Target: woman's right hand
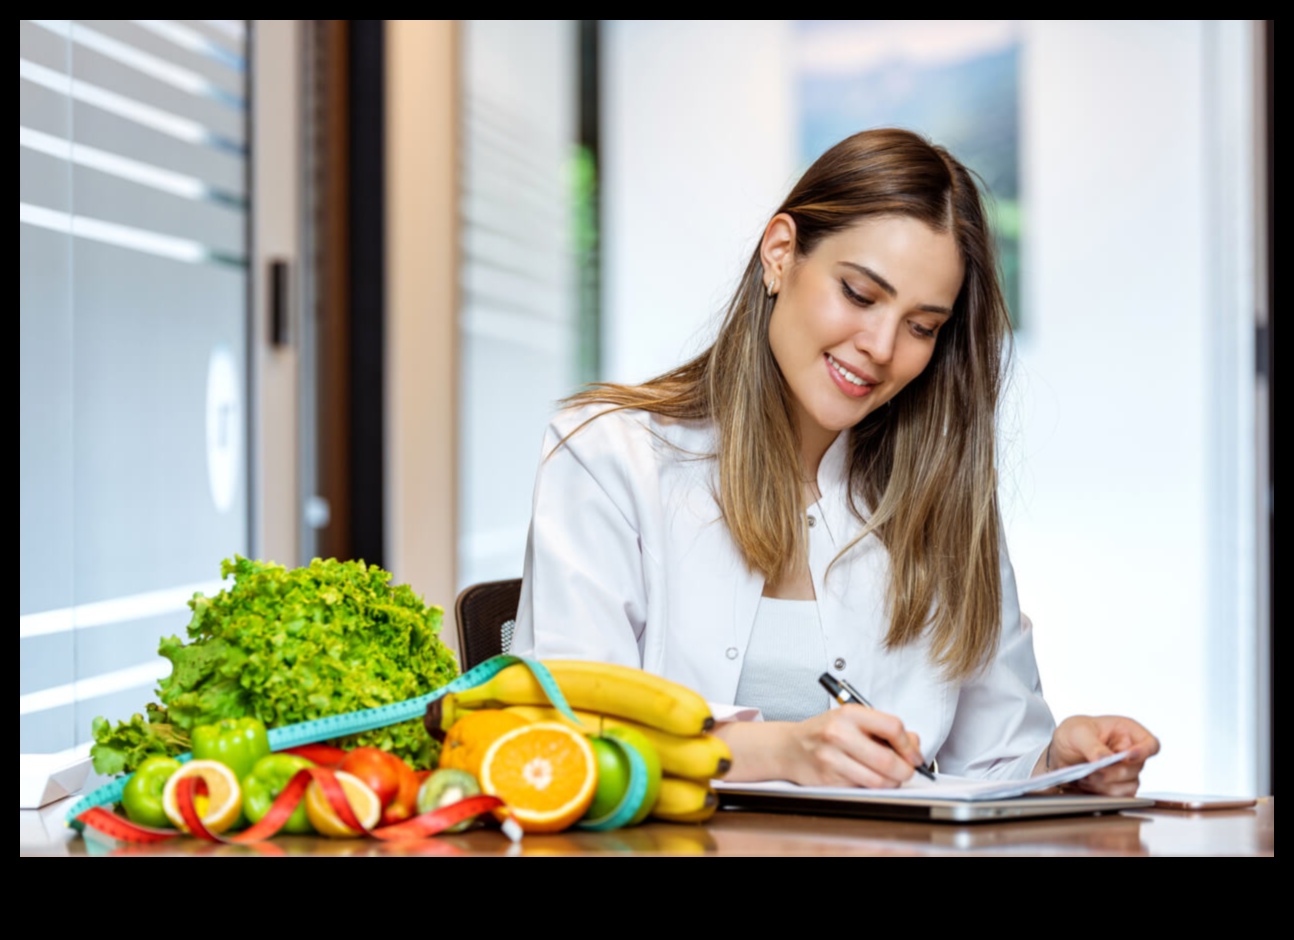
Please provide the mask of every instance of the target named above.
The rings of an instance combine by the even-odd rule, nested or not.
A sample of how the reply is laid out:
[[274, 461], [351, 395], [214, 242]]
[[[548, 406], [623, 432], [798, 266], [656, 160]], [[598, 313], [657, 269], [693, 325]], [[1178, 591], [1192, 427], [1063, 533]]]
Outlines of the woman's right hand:
[[799, 722], [734, 722], [721, 725], [716, 732], [725, 739], [733, 753], [733, 767], [724, 779], [745, 781], [781, 779], [804, 785], [851, 786], [874, 788], [896, 788], [911, 777], [917, 764], [924, 763], [916, 733], [907, 730], [896, 716], [850, 703]]

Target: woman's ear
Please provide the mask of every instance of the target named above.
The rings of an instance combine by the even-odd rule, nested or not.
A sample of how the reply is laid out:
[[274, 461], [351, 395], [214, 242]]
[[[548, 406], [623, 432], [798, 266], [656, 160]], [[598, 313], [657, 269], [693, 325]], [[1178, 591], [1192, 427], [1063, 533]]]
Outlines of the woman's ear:
[[778, 293], [784, 280], [788, 266], [794, 260], [796, 244], [796, 225], [794, 220], [789, 214], [779, 213], [772, 218], [766, 227], [760, 246], [760, 257], [764, 272], [765, 287], [770, 295]]

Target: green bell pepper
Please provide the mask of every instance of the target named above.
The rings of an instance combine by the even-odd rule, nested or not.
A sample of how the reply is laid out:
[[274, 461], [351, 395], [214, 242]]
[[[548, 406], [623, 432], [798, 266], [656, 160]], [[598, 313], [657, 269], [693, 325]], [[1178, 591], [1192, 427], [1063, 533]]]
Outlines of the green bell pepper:
[[200, 726], [193, 729], [191, 742], [192, 754], [195, 759], [210, 759], [218, 761], [231, 768], [240, 781], [250, 772], [257, 761], [271, 752], [265, 725], [258, 719], [250, 717], [224, 719], [213, 724]]
[[128, 818], [137, 824], [157, 828], [171, 828], [172, 824], [163, 807], [163, 792], [167, 779], [182, 767], [178, 760], [162, 756], [151, 756], [143, 760], [124, 786], [122, 794], [122, 804]]
[[[242, 781], [243, 799], [243, 812], [251, 823], [259, 822], [268, 812], [274, 801], [299, 770], [313, 766], [312, 762], [296, 755], [284, 753], [273, 753], [259, 759], [248, 776]], [[298, 834], [311, 833], [315, 831], [307, 816], [304, 798], [296, 807], [281, 831], [287, 833]]]

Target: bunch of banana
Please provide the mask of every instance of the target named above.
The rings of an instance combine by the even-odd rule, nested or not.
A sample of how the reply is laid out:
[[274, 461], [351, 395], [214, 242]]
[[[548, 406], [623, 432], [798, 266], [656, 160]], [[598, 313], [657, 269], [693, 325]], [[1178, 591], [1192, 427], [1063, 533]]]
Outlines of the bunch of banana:
[[[574, 660], [544, 660], [543, 665], [547, 667], [572, 708], [612, 715], [682, 736], [697, 735], [709, 730], [714, 722], [708, 705], [700, 695], [687, 687], [640, 669], [615, 664]], [[526, 664], [516, 663], [503, 669], [487, 682], [457, 694], [458, 703], [465, 708], [502, 708], [512, 705], [549, 705], [549, 698]]]
[[[639, 731], [657, 750], [663, 774], [660, 795], [649, 815], [666, 821], [695, 822], [706, 820], [717, 809], [718, 801], [709, 781], [726, 773], [731, 766], [732, 754], [723, 740], [707, 732], [714, 724], [708, 704], [699, 694], [675, 682], [636, 668], [589, 661], [543, 660], [587, 734], [598, 735], [615, 727]], [[478, 687], [441, 697], [429, 710], [427, 724], [448, 730], [465, 712], [481, 709], [504, 709], [530, 721], [566, 720], [551, 704], [541, 685], [524, 664], [512, 664]]]

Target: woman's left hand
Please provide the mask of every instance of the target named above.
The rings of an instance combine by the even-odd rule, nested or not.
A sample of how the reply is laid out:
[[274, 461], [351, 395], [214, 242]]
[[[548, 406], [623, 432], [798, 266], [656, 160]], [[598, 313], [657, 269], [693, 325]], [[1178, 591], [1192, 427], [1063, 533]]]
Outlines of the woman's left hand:
[[1120, 716], [1072, 716], [1061, 723], [1055, 730], [1049, 750], [1040, 761], [1035, 773], [1100, 759], [1113, 753], [1130, 751], [1124, 760], [1096, 771], [1074, 784], [1080, 789], [1112, 796], [1133, 796], [1138, 789], [1140, 772], [1146, 761], [1160, 750], [1160, 741], [1135, 720]]

